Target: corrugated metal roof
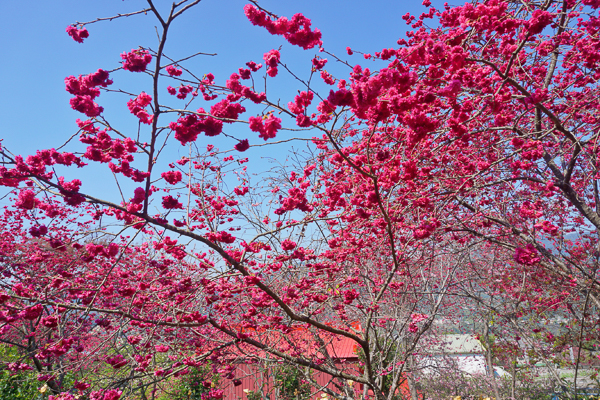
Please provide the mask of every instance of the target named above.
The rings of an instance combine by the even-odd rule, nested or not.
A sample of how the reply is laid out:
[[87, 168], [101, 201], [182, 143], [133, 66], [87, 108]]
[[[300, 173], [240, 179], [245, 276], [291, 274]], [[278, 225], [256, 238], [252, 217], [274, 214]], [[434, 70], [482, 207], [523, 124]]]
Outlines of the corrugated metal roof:
[[[249, 393], [260, 393], [263, 399], [269, 398], [273, 400], [277, 399], [277, 388], [274, 382], [274, 371], [278, 364], [273, 364], [271, 368], [266, 368], [256, 364], [239, 364], [236, 370], [236, 377], [240, 382], [239, 386], [235, 386], [232, 381], [224, 381], [220, 387], [224, 392], [223, 400], [246, 400]], [[313, 380], [322, 387], [326, 387], [336, 393], [340, 393], [340, 391], [332, 382], [334, 378], [330, 375], [315, 370], [311, 375]], [[335, 363], [336, 367], [343, 370], [348, 373], [360, 374], [356, 361], [347, 363]], [[353, 381], [347, 381], [338, 379], [337, 383], [343, 385], [347, 385], [350, 390], [358, 396], [363, 390], [363, 386]], [[405, 379], [398, 389], [397, 393], [401, 394], [405, 399], [410, 396], [407, 382]], [[325, 397], [322, 391], [314, 387], [310, 399], [315, 400], [321, 400]], [[371, 396], [373, 392], [369, 390]], [[330, 400], [332, 396], [327, 396]]]
[[[247, 399], [247, 395], [252, 392], [262, 394], [262, 398], [266, 399], [268, 394], [270, 399], [275, 399], [278, 389], [274, 382], [274, 376], [277, 366], [275, 363], [269, 368], [255, 364], [239, 364], [236, 369], [236, 379], [239, 379], [241, 383], [236, 387], [232, 381], [223, 382], [221, 389], [224, 390], [224, 400], [230, 400]], [[312, 378], [322, 387], [326, 387], [338, 393], [339, 391], [332, 382], [333, 377], [327, 374], [316, 371], [311, 374]], [[315, 389], [310, 399], [322, 399], [321, 392]], [[353, 391], [359, 392], [362, 387], [353, 381], [351, 385]], [[339, 363], [335, 365], [339, 368], [353, 368], [357, 372], [354, 365], [345, 365]]]
[[[324, 332], [314, 333], [305, 328], [296, 328], [288, 333], [272, 330], [260, 332], [256, 331], [246, 331], [250, 338], [255, 340], [264, 345], [295, 357], [302, 356], [309, 358], [326, 358], [326, 354], [330, 357], [336, 360], [358, 360], [357, 351], [358, 347], [357, 343], [353, 340], [344, 336], [334, 335]], [[239, 343], [237, 346], [226, 349], [221, 353], [226, 354], [233, 358], [242, 358], [255, 356], [263, 358], [269, 353], [265, 350], [261, 350], [249, 344]]]
[[[316, 359], [324, 360], [327, 354], [335, 366], [347, 373], [359, 375], [357, 350], [359, 346], [352, 339], [342, 336], [335, 335], [322, 331], [314, 332], [304, 327], [298, 327], [285, 334], [278, 330], [252, 331], [244, 330], [245, 334], [265, 345], [293, 356], [301, 356], [307, 360]], [[247, 399], [248, 392], [258, 392], [263, 394], [263, 399], [267, 393], [274, 394], [277, 390], [274, 384], [274, 372], [279, 365], [272, 355], [265, 351], [244, 343], [240, 343], [221, 352], [231, 359], [232, 363], [236, 366], [235, 379], [241, 382], [237, 387], [232, 380], [223, 380], [220, 387], [224, 392], [224, 400], [230, 400]], [[325, 373], [314, 371], [311, 376], [320, 385], [338, 392], [332, 382], [333, 377]], [[272, 359], [272, 363], [256, 363], [257, 359], [267, 359]], [[315, 392], [310, 399], [321, 399], [321, 392]], [[360, 386], [352, 382], [352, 387], [356, 390], [360, 390]], [[271, 394], [270, 399], [276, 398]]]

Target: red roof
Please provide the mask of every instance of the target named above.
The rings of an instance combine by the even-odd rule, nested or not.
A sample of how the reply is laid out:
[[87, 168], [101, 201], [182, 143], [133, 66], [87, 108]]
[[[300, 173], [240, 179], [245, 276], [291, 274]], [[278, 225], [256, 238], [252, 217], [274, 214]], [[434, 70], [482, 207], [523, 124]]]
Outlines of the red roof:
[[[326, 359], [326, 355], [330, 357], [337, 368], [351, 375], [360, 376], [357, 351], [359, 347], [355, 341], [345, 336], [331, 334], [322, 330], [312, 330], [305, 327], [297, 327], [286, 333], [276, 330], [257, 330], [240, 329], [244, 335], [264, 345], [293, 357], [301, 357], [310, 361]], [[273, 377], [273, 372], [279, 361], [277, 357], [265, 350], [260, 349], [247, 343], [239, 343], [221, 351], [222, 355], [229, 359], [236, 366], [235, 379], [241, 382], [238, 386], [234, 385], [232, 380], [223, 380], [219, 388], [225, 391], [223, 400], [245, 400], [249, 391], [256, 392], [270, 393], [275, 389]], [[320, 385], [339, 392], [331, 382], [333, 377], [325, 373], [314, 371], [312, 377]], [[353, 389], [358, 391], [362, 390], [359, 384], [351, 382]], [[312, 394], [311, 398], [321, 399], [320, 392]], [[271, 359], [270, 363], [262, 363], [266, 359]]]
[[[293, 357], [318, 358], [322, 359], [325, 358], [325, 351], [328, 356], [336, 360], [358, 360], [357, 351], [359, 347], [355, 341], [345, 336], [335, 335], [322, 331], [316, 333], [304, 328], [296, 328], [287, 333], [273, 330], [264, 331], [246, 330], [243, 332], [250, 339], [255, 340], [263, 345], [275, 350], [282, 352]], [[240, 343], [236, 346], [227, 349], [222, 352], [236, 358], [245, 358], [264, 357], [270, 352], [259, 349], [252, 345], [247, 343]], [[325, 347], [323, 350], [323, 343]]]

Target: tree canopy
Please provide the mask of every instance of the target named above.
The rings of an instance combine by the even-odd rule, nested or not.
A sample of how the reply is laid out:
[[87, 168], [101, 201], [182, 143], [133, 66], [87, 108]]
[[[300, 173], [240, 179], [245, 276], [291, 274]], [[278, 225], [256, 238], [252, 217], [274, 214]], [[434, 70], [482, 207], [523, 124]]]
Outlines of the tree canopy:
[[[3, 208], [0, 247], [0, 340], [19, 351], [18, 360], [5, 364], [12, 374], [30, 370], [57, 400], [83, 394], [94, 400], [154, 396], [161, 384], [200, 368], [219, 378], [222, 386], [208, 385], [203, 398], [223, 398], [223, 387], [239, 383], [239, 362], [285, 363], [303, 370], [303, 383], [337, 398], [395, 399], [407, 379], [415, 399], [420, 354], [426, 353], [445, 323], [463, 327], [468, 320], [490, 352], [557, 360], [564, 349], [580, 349], [571, 361], [576, 378], [568, 383], [558, 377], [556, 384], [577, 386], [577, 370], [597, 354], [600, 297], [599, 256], [600, 205], [598, 163], [600, 50], [598, 0], [486, 0], [437, 9], [425, 0], [426, 13], [401, 18], [412, 29], [393, 47], [362, 53], [348, 47], [343, 55], [326, 49], [327, 37], [302, 14], [279, 16], [252, 0], [243, 9], [249, 23], [312, 55], [311, 68], [289, 65], [280, 46], [224, 71], [192, 70], [186, 65], [201, 55], [190, 41], [189, 54], [176, 60], [168, 54], [168, 32], [184, 14], [201, 15], [201, 0], [183, 0], [161, 13], [150, 0], [142, 11], [70, 25], [65, 33], [84, 46], [95, 26], [119, 18], [153, 17], [157, 28], [156, 45], [123, 52], [94, 71], [75, 71], [64, 80], [70, 107], [81, 115], [71, 133], [56, 136], [56, 147], [19, 155], [1, 147], [0, 180], [12, 205]], [[352, 342], [360, 359], [359, 367], [338, 362], [331, 345], [341, 340]], [[102, 102], [109, 96], [119, 97], [130, 123], [122, 127], [109, 118]], [[282, 76], [289, 76], [298, 94], [282, 99], [276, 88]], [[313, 372], [331, 376], [331, 386], [324, 387], [311, 378]], [[141, 78], [143, 90], [129, 90], [131, 77]], [[564, 321], [561, 331], [549, 329], [548, 321]], [[261, 154], [279, 162], [266, 168]]]

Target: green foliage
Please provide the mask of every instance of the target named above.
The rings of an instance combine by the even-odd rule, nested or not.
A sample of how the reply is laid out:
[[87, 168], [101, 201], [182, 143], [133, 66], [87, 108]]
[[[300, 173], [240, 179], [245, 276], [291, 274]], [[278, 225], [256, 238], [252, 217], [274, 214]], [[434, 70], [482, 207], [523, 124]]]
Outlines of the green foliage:
[[4, 370], [0, 372], [0, 399], [23, 400], [39, 400], [46, 399], [46, 396], [39, 392], [40, 383], [36, 380], [32, 373], [25, 373], [11, 374], [10, 371]]
[[303, 379], [303, 373], [298, 368], [287, 365], [282, 365], [275, 370], [274, 381], [276, 386], [279, 390], [279, 398], [286, 400], [300, 400], [309, 399], [311, 394], [311, 385]]
[[263, 398], [261, 393], [257, 391], [251, 391], [249, 390], [246, 394], [247, 400], [262, 400]]
[[[398, 344], [394, 341], [385, 341], [379, 340], [376, 349], [380, 349], [384, 351], [374, 351], [373, 354], [371, 364], [381, 370], [386, 370], [393, 364], [397, 362], [396, 356], [398, 351]], [[380, 388], [387, 399], [392, 386], [394, 377], [392, 373], [381, 377], [381, 384]], [[357, 352], [359, 359], [363, 364], [366, 361], [364, 351], [360, 348]], [[401, 400], [404, 398], [400, 395], [393, 395], [391, 400]]]
[[208, 393], [211, 388], [204, 387], [203, 382], [207, 381], [211, 382], [213, 387], [218, 387], [219, 379], [218, 375], [211, 376], [211, 370], [210, 365], [206, 365], [199, 368], [191, 368], [190, 373], [182, 376], [176, 379], [172, 388], [169, 392], [162, 395], [158, 400], [201, 400], [203, 394]]
[[38, 389], [43, 385], [36, 379], [34, 372], [26, 371], [17, 373], [13, 373], [7, 370], [1, 370], [7, 364], [13, 362], [21, 361], [20, 355], [16, 347], [5, 345], [0, 345], [0, 399], [31, 400], [45, 399], [48, 395], [41, 394]]

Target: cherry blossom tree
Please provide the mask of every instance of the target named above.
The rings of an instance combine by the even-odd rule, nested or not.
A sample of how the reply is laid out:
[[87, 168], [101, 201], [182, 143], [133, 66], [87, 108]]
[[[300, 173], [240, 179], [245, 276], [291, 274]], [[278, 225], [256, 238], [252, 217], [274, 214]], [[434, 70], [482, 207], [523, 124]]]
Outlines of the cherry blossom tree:
[[[9, 189], [12, 205], [3, 211], [1, 340], [22, 349], [23, 361], [9, 366], [12, 370], [35, 369], [54, 394], [65, 400], [76, 393], [88, 393], [92, 399], [115, 399], [130, 393], [155, 396], [158, 384], [204, 364], [231, 386], [237, 383], [235, 359], [268, 359], [332, 377], [330, 383], [314, 389], [346, 399], [365, 397], [393, 399], [408, 378], [415, 399], [413, 356], [437, 317], [451, 315], [465, 295], [487, 311], [496, 309], [519, 332], [519, 315], [545, 316], [550, 309], [572, 313], [580, 330], [572, 344], [597, 340], [600, 287], [598, 271], [600, 215], [597, 170], [600, 1], [592, 0], [486, 0], [437, 10], [426, 0], [427, 13], [402, 17], [413, 29], [393, 47], [364, 54], [348, 47], [344, 56], [325, 50], [322, 34], [305, 15], [277, 16], [253, 1], [243, 9], [250, 23], [314, 55], [308, 80], [296, 75], [280, 49], [272, 49], [241, 66], [232, 66], [227, 78], [185, 67], [190, 58], [172, 59], [168, 52], [168, 31], [183, 13], [197, 12], [200, 0], [182, 0], [161, 14], [151, 1], [139, 12], [71, 25], [66, 31], [76, 42], [85, 42], [97, 22], [146, 14], [155, 17], [158, 33], [157, 47], [128, 50], [96, 71], [64, 78], [72, 109], [83, 114], [65, 148], [39, 149], [24, 157], [1, 148], [0, 183]], [[248, 150], [262, 142], [284, 153], [289, 140], [305, 143], [307, 151], [292, 153], [293, 161], [256, 177], [246, 169], [258, 162]], [[105, 118], [103, 99], [108, 96], [127, 96], [127, 109], [140, 128], [130, 133]], [[85, 191], [78, 171], [93, 167], [114, 181], [115, 191], [101, 196]], [[338, 364], [329, 349], [338, 340], [351, 341], [362, 356], [359, 369]], [[290, 73], [298, 84], [298, 94], [288, 99], [274, 98], [264, 86]], [[130, 74], [142, 74], [149, 85], [141, 92], [118, 89]], [[348, 66], [347, 76], [329, 72], [327, 62]], [[223, 389], [212, 388], [206, 396], [221, 399]], [[66, 375], [77, 377], [71, 388], [64, 385]], [[362, 385], [359, 391], [347, 381]]]

